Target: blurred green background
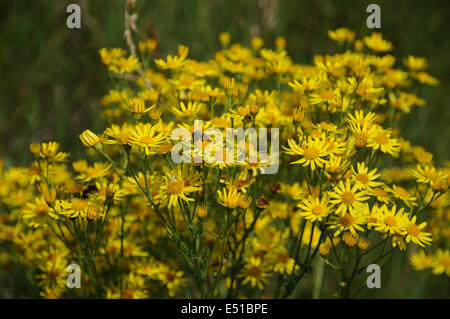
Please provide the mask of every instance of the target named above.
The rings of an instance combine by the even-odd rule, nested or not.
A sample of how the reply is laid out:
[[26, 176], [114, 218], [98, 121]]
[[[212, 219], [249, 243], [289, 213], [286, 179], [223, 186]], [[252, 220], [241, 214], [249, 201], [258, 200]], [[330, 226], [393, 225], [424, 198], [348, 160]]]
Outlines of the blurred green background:
[[[450, 42], [448, 20], [450, 16], [450, 1], [417, 1], [293, 0], [138, 0], [139, 26], [146, 36], [157, 37], [160, 44], [156, 54], [162, 56], [175, 51], [179, 43], [191, 46], [190, 57], [209, 60], [220, 47], [217, 37], [220, 32], [229, 31], [233, 41], [248, 44], [251, 36], [260, 35], [271, 48], [277, 35], [286, 37], [287, 51], [297, 63], [311, 63], [315, 54], [335, 53], [336, 45], [327, 37], [327, 30], [342, 27], [353, 29], [361, 37], [372, 32], [366, 25], [366, 6], [372, 2], [381, 5], [382, 34], [395, 45], [392, 54], [399, 58], [410, 55], [427, 57], [430, 73], [439, 79], [440, 87], [424, 87], [418, 95], [428, 101], [425, 108], [415, 109], [402, 120], [403, 136], [433, 152], [438, 161], [449, 160], [449, 140], [450, 107], [447, 96], [450, 91]], [[33, 141], [56, 140], [62, 143], [64, 150], [72, 153], [73, 158], [79, 158], [83, 148], [76, 135], [87, 128], [97, 132], [105, 127], [98, 116], [100, 108], [99, 100], [110, 88], [106, 70], [100, 61], [98, 51], [101, 47], [126, 46], [123, 37], [124, 0], [19, 0], [9, 1], [1, 0], [0, 6], [0, 156], [7, 164], [22, 165], [30, 163], [28, 144]], [[422, 279], [425, 274], [414, 272], [408, 267], [393, 268], [383, 292], [368, 292], [365, 296], [403, 297], [450, 296], [447, 283]], [[80, 4], [82, 12], [82, 28], [70, 30], [66, 26], [66, 6], [71, 3]], [[396, 264], [408, 261], [404, 258]]]

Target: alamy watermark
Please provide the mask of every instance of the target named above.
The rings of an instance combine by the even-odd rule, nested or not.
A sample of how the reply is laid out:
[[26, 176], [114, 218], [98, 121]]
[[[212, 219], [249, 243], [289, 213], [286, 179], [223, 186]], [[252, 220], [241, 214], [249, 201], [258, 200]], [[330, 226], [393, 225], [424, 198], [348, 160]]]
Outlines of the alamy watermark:
[[80, 29], [81, 27], [81, 9], [79, 5], [77, 4], [69, 4], [66, 8], [66, 13], [70, 13], [67, 18], [66, 21], [66, 26], [70, 29], [75, 29], [73, 28]]
[[367, 14], [368, 13], [372, 13], [367, 17], [366, 23], [367, 27], [371, 29], [376, 28], [381, 28], [381, 9], [379, 5], [377, 4], [369, 4], [366, 9]]
[[71, 264], [67, 266], [66, 271], [68, 273], [72, 273], [67, 277], [66, 282], [66, 286], [71, 289], [76, 288], [81, 288], [81, 270], [79, 265], [75, 264]]
[[366, 283], [366, 284], [369, 289], [376, 288], [381, 288], [381, 269], [379, 265], [377, 264], [371, 264], [367, 266], [366, 271], [366, 272], [371, 273], [367, 278]]

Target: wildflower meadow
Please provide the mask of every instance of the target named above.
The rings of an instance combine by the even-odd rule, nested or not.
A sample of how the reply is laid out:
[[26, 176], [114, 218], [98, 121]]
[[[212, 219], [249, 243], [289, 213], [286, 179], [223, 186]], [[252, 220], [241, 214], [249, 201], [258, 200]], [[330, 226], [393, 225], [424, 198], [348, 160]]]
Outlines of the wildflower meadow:
[[[200, 58], [190, 42], [150, 23], [152, 14], [140, 9], [141, 1], [126, 1], [120, 7], [119, 44], [85, 48], [92, 54], [105, 88], [75, 127], [69, 113], [64, 119], [36, 110], [30, 117], [51, 118], [60, 124], [58, 131], [77, 132], [63, 137], [34, 134], [23, 142], [19, 157], [3, 152], [0, 163], [0, 296], [6, 298], [110, 298], [131, 299], [154, 298], [342, 298], [449, 297], [450, 255], [449, 193], [450, 163], [447, 153], [435, 154], [407, 131], [421, 126], [421, 114], [431, 107], [424, 92], [441, 95], [446, 83], [430, 70], [431, 59], [412, 50], [401, 56], [396, 53], [396, 42], [385, 35], [384, 28], [367, 28], [365, 6], [360, 12], [362, 30], [343, 25], [319, 29], [326, 44], [309, 58], [294, 58], [289, 38], [280, 31], [269, 40], [259, 33], [243, 41], [224, 28], [213, 35], [197, 32], [216, 45], [215, 50], [205, 50]], [[70, 10], [60, 14], [74, 20], [60, 26], [74, 37], [83, 32], [86, 22], [100, 30], [103, 26], [83, 13], [85, 2], [80, 1], [81, 19], [79, 31]], [[448, 122], [444, 131], [434, 133], [430, 141], [448, 140]], [[86, 78], [80, 77], [72, 87], [74, 96], [89, 78], [86, 66]], [[301, 41], [317, 41], [306, 34], [297, 34]], [[176, 44], [164, 51], [165, 40]], [[13, 143], [14, 135], [1, 143]], [[55, 76], [55, 95], [59, 91]], [[64, 108], [64, 98], [57, 105]]]

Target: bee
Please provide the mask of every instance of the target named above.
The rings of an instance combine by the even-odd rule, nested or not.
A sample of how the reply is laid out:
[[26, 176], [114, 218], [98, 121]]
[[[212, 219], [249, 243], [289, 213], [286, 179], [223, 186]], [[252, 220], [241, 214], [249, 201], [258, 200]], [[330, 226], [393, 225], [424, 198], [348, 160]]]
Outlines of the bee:
[[94, 193], [92, 192], [97, 192], [98, 190], [97, 186], [94, 184], [89, 184], [83, 189], [82, 194], [82, 199], [87, 199], [89, 194]]

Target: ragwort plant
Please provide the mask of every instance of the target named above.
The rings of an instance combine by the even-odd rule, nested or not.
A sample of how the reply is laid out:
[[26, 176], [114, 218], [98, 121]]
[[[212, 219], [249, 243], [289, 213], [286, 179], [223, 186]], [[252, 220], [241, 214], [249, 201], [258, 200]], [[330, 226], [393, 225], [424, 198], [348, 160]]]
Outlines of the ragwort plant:
[[[402, 138], [397, 127], [398, 119], [415, 107], [424, 107], [425, 101], [414, 93], [420, 85], [437, 85], [438, 81], [425, 71], [426, 59], [411, 56], [400, 61], [390, 54], [393, 45], [378, 33], [356, 40], [353, 31], [342, 28], [328, 33], [339, 46], [339, 53], [332, 55], [316, 55], [311, 65], [295, 64], [288, 56], [283, 38], [277, 38], [274, 49], [265, 48], [262, 38], [253, 37], [250, 47], [230, 43], [229, 33], [219, 34], [222, 49], [205, 62], [189, 59], [189, 47], [180, 44], [177, 54], [159, 60], [152, 57], [158, 42], [154, 39], [142, 39], [135, 46], [133, 28], [127, 24], [126, 35], [129, 52], [122, 48], [100, 49], [100, 56], [114, 86], [101, 101], [101, 115], [107, 123], [103, 132], [84, 131], [78, 136], [87, 149], [86, 158], [69, 163], [69, 154], [60, 151], [58, 142], [31, 143], [30, 148], [34, 160], [29, 167], [1, 167], [0, 198], [2, 205], [0, 240], [2, 273], [24, 275], [29, 297], [36, 293], [45, 298], [82, 297], [118, 298], [180, 297], [209, 298], [264, 297], [285, 298], [298, 296], [304, 279], [313, 272], [313, 297], [320, 296], [323, 268], [335, 282], [336, 297], [355, 297], [361, 289], [353, 284], [370, 263], [382, 264], [395, 251], [405, 254], [409, 247], [415, 252], [410, 261], [417, 270], [431, 268], [434, 274], [450, 273], [448, 201], [449, 165], [436, 168], [432, 154]], [[275, 174], [262, 174], [267, 164], [260, 153], [257, 162], [207, 161], [201, 150], [216, 141], [202, 133], [199, 145], [185, 138], [192, 152], [172, 152], [177, 142], [170, 135], [175, 128], [184, 128], [193, 135], [195, 120], [202, 120], [203, 128], [269, 128], [279, 128], [280, 152], [273, 151], [265, 157], [279, 158], [280, 167]], [[66, 266], [74, 263], [81, 267], [81, 289], [69, 289], [66, 285]], [[238, 147], [238, 152], [248, 152], [253, 145], [245, 139]], [[175, 163], [172, 155], [176, 153], [191, 161]], [[200, 162], [191, 160], [200, 155]]]

